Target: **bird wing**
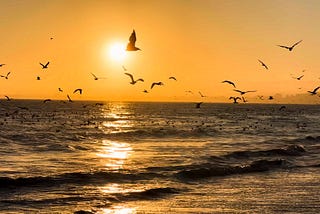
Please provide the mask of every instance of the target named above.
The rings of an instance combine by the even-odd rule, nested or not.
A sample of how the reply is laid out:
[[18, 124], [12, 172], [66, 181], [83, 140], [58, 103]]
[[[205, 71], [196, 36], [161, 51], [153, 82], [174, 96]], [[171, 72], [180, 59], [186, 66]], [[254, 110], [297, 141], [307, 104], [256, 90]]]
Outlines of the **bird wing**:
[[244, 93], [255, 92], [256, 92], [256, 90], [250, 90], [252, 91], [247, 91]]
[[92, 73], [91, 73], [94, 78], [97, 78], [97, 76]]
[[48, 61], [45, 66], [46, 68], [48, 66], [50, 62]]
[[79, 91], [80, 94], [82, 94], [82, 89], [78, 88], [80, 89], [75, 89], [73, 93], [75, 93]]
[[280, 47], [288, 49], [290, 48], [287, 46], [281, 45], [277, 45]]
[[11, 72], [8, 72], [6, 76], [7, 78], [8, 76]]
[[71, 102], [72, 102], [72, 101], [69, 95], [67, 95], [68, 100]]
[[136, 41], [136, 34], [134, 29], [133, 31], [129, 38], [129, 42], [134, 45]]
[[139, 81], [145, 82], [144, 81], [142, 78], [140, 78], [136, 80], [136, 82]]
[[301, 79], [304, 75], [302, 75], [297, 78], [297, 79]]
[[38, 63], [43, 67], [44, 67], [46, 66], [41, 63]]
[[134, 82], [134, 79], [132, 74], [128, 73], [123, 73], [129, 76], [130, 77], [132, 82]]
[[176, 80], [176, 78], [172, 76], [168, 78], [171, 79]]
[[228, 80], [225, 80], [221, 82], [223, 83], [227, 83], [233, 85], [235, 87], [236, 87], [234, 83], [233, 82]]
[[320, 87], [318, 87], [314, 89], [313, 92], [316, 93], [316, 92]]
[[151, 90], [155, 85], [159, 85], [159, 83], [153, 82], [151, 86]]
[[240, 93], [243, 93], [241, 90], [235, 89], [233, 90]]
[[299, 44], [299, 43], [303, 41], [301, 40], [292, 45], [292, 48]]

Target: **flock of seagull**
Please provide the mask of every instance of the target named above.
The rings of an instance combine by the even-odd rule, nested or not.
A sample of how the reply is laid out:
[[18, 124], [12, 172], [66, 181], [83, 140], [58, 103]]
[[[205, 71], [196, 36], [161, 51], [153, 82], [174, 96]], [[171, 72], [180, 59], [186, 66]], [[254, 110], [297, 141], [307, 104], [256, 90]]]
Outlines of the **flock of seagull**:
[[[248, 93], [257, 92], [256, 90], [249, 90], [245, 91], [237, 89], [236, 85], [233, 81], [225, 80], [220, 83], [225, 83], [229, 84], [233, 86], [233, 91], [239, 93], [239, 96], [230, 96], [228, 100], [232, 100], [234, 104], [238, 104], [238, 100], [241, 101], [241, 99], [244, 103], [248, 102], [244, 96], [244, 95]], [[136, 33], [134, 29], [129, 38], [129, 41], [126, 48], [126, 51], [137, 51], [141, 49], [135, 45], [136, 41]], [[139, 82], [144, 82], [144, 78], [135, 78], [132, 73], [127, 72], [127, 67], [121, 66], [125, 72], [124, 74], [130, 78], [130, 84], [134, 85]], [[294, 47], [295, 47], [303, 41], [301, 40], [290, 46], [280, 45], [277, 46], [286, 49], [289, 51], [293, 51]], [[157, 86], [162, 86], [165, 84], [161, 81], [157, 82], [151, 82], [150, 90]], [[319, 86], [311, 90], [306, 91], [311, 95], [316, 95], [318, 90], [319, 90], [320, 86]], [[50, 63], [49, 61], [45, 63], [39, 63], [42, 69], [47, 69]], [[270, 70], [269, 69], [268, 65], [261, 60], [259, 58], [258, 61], [266, 70]], [[0, 75], [1, 78], [8, 80], [11, 73], [10, 71], [6, 74]], [[92, 73], [91, 74], [95, 80], [106, 79], [106, 77], [99, 77]], [[73, 91], [74, 95], [76, 93], [82, 94], [82, 88], [78, 88]], [[290, 75], [297, 80], [301, 80], [305, 75], [296, 76]], [[169, 80], [177, 81], [176, 77], [170, 75]], [[73, 101], [68, 93], [66, 96], [69, 102], [73, 102]], [[203, 102], [196, 103], [196, 108], [200, 108], [200, 107]], [[198, 92], [201, 98], [206, 97], [199, 90]], [[146, 88], [141, 92], [146, 93], [150, 93]], [[11, 99], [9, 96], [5, 95], [5, 97], [9, 102]], [[45, 99], [43, 102], [45, 103], [51, 101], [51, 99]], [[41, 76], [37, 76], [35, 80], [41, 80]], [[58, 88], [58, 92], [63, 92], [63, 88]], [[189, 90], [184, 92], [188, 93], [193, 94], [193, 92]], [[262, 96], [258, 96], [261, 101], [265, 98]], [[270, 100], [274, 99], [272, 95], [267, 98]], [[0, 64], [1, 68], [7, 64]], [[54, 39], [51, 36], [50, 40]]]

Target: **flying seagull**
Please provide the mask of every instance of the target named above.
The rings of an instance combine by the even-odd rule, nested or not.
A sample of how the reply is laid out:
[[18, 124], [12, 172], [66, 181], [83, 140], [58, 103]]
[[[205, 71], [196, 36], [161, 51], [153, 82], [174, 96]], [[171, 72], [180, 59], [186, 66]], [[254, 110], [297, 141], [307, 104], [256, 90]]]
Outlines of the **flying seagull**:
[[233, 103], [236, 104], [238, 104], [237, 100], [239, 99], [240, 100], [242, 99], [239, 97], [234, 97], [232, 96], [228, 98], [230, 99], [228, 100], [233, 99]]
[[306, 91], [308, 92], [312, 95], [316, 95], [317, 93], [317, 91], [320, 87], [316, 87], [313, 91]]
[[290, 51], [292, 51], [294, 47], [300, 43], [301, 42], [303, 41], [301, 40], [297, 42], [291, 46], [278, 45], [279, 47], [287, 49]]
[[171, 79], [177, 81], [177, 80], [174, 76], [170, 76], [169, 79]]
[[59, 92], [63, 92], [63, 91], [59, 86], [58, 90]]
[[36, 80], [40, 80], [41, 79], [39, 75], [38, 77], [37, 75]]
[[231, 81], [227, 80], [223, 80], [225, 81], [222, 81], [222, 83], [227, 83], [233, 85], [234, 88], [236, 88], [235, 84]]
[[75, 89], [73, 93], [79, 92], [79, 94], [82, 94], [82, 89], [80, 88], [76, 89]]
[[134, 80], [133, 75], [129, 73], [124, 73], [124, 74], [129, 76], [131, 79], [131, 80], [130, 84], [134, 85], [135, 84], [139, 81], [143, 82], [145, 81], [141, 78], [140, 78], [136, 80]]
[[8, 72], [6, 76], [2, 75], [0, 75], [0, 77], [2, 77], [6, 79], [8, 79], [8, 77], [11, 72]]
[[[243, 91], [235, 89], [233, 90], [237, 92], [238, 92], [242, 95], [243, 95], [250, 92], [256, 92], [256, 90], [252, 91]], [[241, 98], [240, 97], [240, 99], [241, 99]]]
[[107, 78], [104, 77], [97, 77], [95, 74], [91, 73], [94, 78], [94, 80], [105, 79]]
[[146, 89], [142, 91], [144, 92], [142, 93], [149, 93]]
[[264, 68], [268, 70], [269, 69], [267, 65], [262, 61], [258, 59], [258, 60]]
[[127, 45], [126, 51], [136, 51], [141, 49], [137, 47], [135, 47], [136, 38], [136, 34], [134, 29], [133, 31], [129, 38], [129, 43]]
[[50, 62], [47, 62], [45, 65], [41, 63], [39, 63], [42, 67], [42, 69], [47, 69]]
[[151, 86], [151, 89], [156, 85], [162, 86], [163, 84], [164, 86], [163, 82], [153, 82]]

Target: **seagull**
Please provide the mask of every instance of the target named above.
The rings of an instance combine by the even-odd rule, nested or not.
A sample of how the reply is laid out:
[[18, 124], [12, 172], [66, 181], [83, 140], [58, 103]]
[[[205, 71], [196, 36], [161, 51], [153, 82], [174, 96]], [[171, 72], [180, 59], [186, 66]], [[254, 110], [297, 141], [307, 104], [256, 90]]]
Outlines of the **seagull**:
[[50, 102], [52, 100], [50, 99], [45, 99], [43, 102], [43, 103]]
[[289, 47], [290, 46], [278, 45], [278, 46], [282, 48], [289, 49], [287, 50], [292, 51], [294, 47], [300, 43], [301, 42], [303, 41], [301, 40], [297, 42], [296, 43]]
[[162, 86], [163, 84], [164, 86], [163, 82], [153, 82], [151, 86], [151, 89], [156, 85]]
[[234, 88], [236, 88], [235, 84], [231, 81], [227, 80], [225, 80], [220, 83], [227, 83], [233, 85]]
[[198, 102], [200, 103], [196, 103], [196, 108], [200, 108], [200, 107], [203, 102]]
[[317, 93], [317, 91], [320, 87], [316, 87], [313, 91], [306, 91], [308, 92], [312, 95], [316, 95]]
[[36, 80], [40, 80], [41, 79], [39, 75], [38, 77], [37, 75]]
[[2, 75], [0, 75], [0, 77], [2, 77], [6, 79], [8, 79], [8, 77], [11, 72], [8, 72], [6, 76]]
[[41, 63], [40, 64], [42, 67], [42, 69], [47, 69], [50, 62], [47, 62], [45, 65]]
[[98, 78], [95, 74], [91, 73], [94, 78], [94, 80], [105, 79], [107, 78], [104, 77], [100, 77]]
[[146, 89], [142, 91], [144, 92], [142, 93], [149, 93]]
[[207, 96], [203, 95], [199, 90], [198, 93], [199, 93], [201, 97], [205, 97]]
[[11, 101], [11, 98], [9, 96], [5, 95], [5, 96], [7, 100], [7, 101]]
[[7, 64], [0, 64], [0, 68], [1, 67], [5, 65]]
[[73, 93], [79, 92], [79, 94], [82, 94], [82, 89], [80, 88], [76, 89], [75, 89]]
[[268, 96], [270, 97], [267, 99], [272, 100], [275, 98], [273, 96]]
[[174, 76], [170, 76], [169, 79], [171, 79], [177, 81], [177, 80]]
[[134, 29], [133, 31], [129, 38], [129, 43], [127, 45], [126, 51], [136, 51], [141, 49], [137, 47], [135, 47], [136, 38], [136, 34]]
[[233, 99], [233, 103], [236, 104], [238, 104], [237, 100], [239, 99], [240, 100], [242, 99], [239, 97], [231, 97], [233, 96], [229, 97], [229, 101], [231, 99]]
[[302, 75], [298, 77], [293, 77], [294, 79], [301, 80], [302, 77], [304, 77], [304, 75]]
[[265, 63], [258, 59], [258, 60], [261, 64], [263, 67], [266, 67], [264, 68], [268, 70], [269, 69], [267, 65]]
[[58, 90], [59, 92], [63, 92], [63, 91], [59, 86]]
[[[250, 92], [256, 92], [256, 90], [252, 91], [243, 91], [235, 89], [233, 90], [237, 92], [238, 92], [242, 95], [243, 95]], [[240, 99], [241, 99], [241, 98], [240, 97]]]
[[131, 78], [131, 80], [130, 84], [134, 85], [135, 84], [139, 81], [145, 82], [144, 81], [142, 78], [140, 78], [136, 80], [134, 80], [133, 75], [129, 73], [123, 73], [127, 75]]
[[69, 102], [73, 102], [73, 101], [68, 94], [67, 97]]

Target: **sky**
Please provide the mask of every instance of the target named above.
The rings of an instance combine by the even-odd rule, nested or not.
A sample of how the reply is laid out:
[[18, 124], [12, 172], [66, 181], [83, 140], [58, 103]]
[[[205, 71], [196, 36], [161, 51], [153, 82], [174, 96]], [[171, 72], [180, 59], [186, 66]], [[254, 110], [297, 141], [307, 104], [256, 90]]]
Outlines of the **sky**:
[[[6, 64], [0, 68], [0, 75], [4, 76], [10, 71], [8, 79], [0, 78], [0, 99], [6, 95], [15, 99], [66, 99], [67, 93], [75, 100], [157, 101], [183, 101], [230, 102], [229, 96], [240, 96], [231, 85], [221, 82], [226, 79], [234, 82], [239, 90], [257, 90], [246, 95], [248, 102], [320, 103], [319, 95], [311, 96], [306, 92], [320, 86], [320, 63], [317, 52], [320, 42], [320, 0], [259, 0], [113, 0], [0, 0], [0, 22], [1, 26], [0, 41], [0, 64]], [[136, 45], [141, 51], [123, 51], [134, 28], [137, 38]], [[129, 77], [123, 73], [128, 72], [137, 77], [145, 80], [131, 86]], [[290, 46], [303, 39], [291, 52], [276, 45]], [[161, 81], [165, 84], [150, 89], [151, 83]], [[72, 94], [76, 88], [83, 88], [83, 94]], [[42, 69], [40, 63], [44, 64], [49, 61], [48, 69]], [[258, 60], [262, 60], [270, 69], [263, 68]], [[91, 73], [102, 78], [95, 81]], [[169, 80], [170, 75], [176, 77], [177, 81]], [[273, 96], [275, 100], [268, 100], [268, 96]], [[301, 80], [293, 79], [302, 75]], [[205, 97], [200, 97], [199, 90]], [[59, 86], [64, 92], [58, 91]], [[263, 96], [263, 101], [257, 96]], [[150, 93], [143, 93], [145, 89]]]

